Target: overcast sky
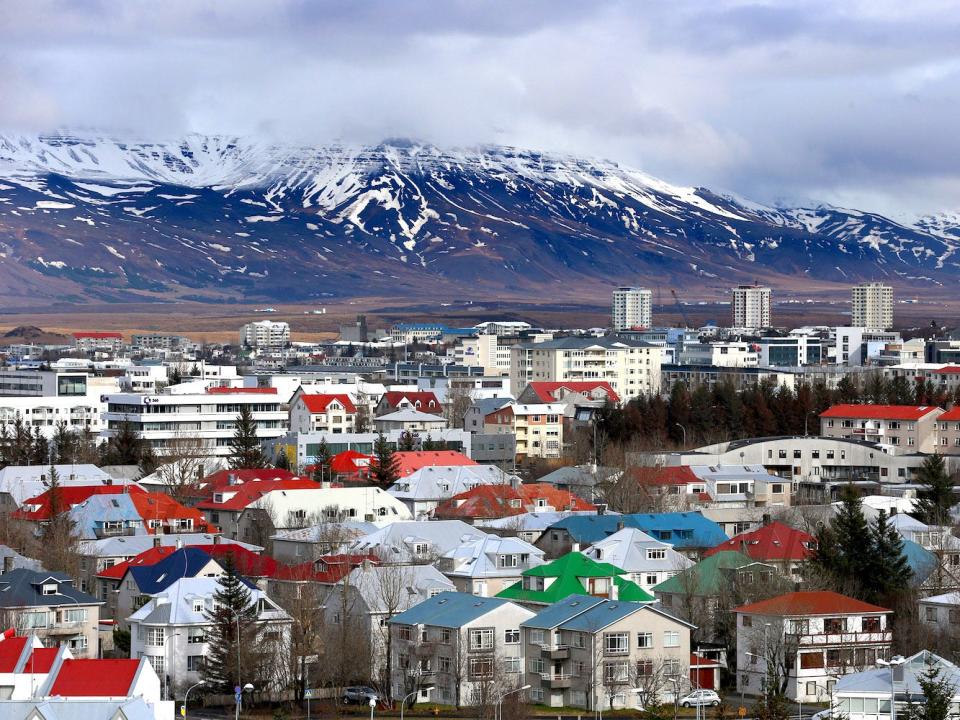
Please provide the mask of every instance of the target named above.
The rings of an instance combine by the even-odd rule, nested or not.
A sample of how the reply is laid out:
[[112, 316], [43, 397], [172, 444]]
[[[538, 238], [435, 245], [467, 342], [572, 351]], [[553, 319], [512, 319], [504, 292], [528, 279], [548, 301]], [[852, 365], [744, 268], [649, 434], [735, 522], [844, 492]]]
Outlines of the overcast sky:
[[762, 202], [824, 201], [896, 214], [960, 210], [960, 7], [955, 0], [640, 1], [564, 0], [364, 0], [82, 1], [3, 0], [0, 4], [0, 129], [31, 132], [63, 128], [96, 128], [164, 139], [186, 132], [248, 134], [311, 142], [375, 142], [388, 137], [411, 137], [443, 145], [508, 144], [612, 159], [674, 182], [731, 191]]

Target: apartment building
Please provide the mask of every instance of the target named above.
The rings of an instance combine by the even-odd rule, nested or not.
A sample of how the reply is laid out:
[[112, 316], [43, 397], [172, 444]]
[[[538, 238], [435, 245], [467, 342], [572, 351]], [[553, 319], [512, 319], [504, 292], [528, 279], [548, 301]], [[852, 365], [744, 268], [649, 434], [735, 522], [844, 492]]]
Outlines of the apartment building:
[[852, 287], [852, 301], [851, 326], [863, 328], [886, 330], [893, 326], [893, 290], [890, 285], [878, 282], [865, 282]]
[[606, 336], [601, 338], [585, 337], [568, 337], [536, 343], [526, 343], [513, 346], [511, 350], [511, 387], [519, 393], [532, 381], [559, 382], [605, 380], [617, 395], [625, 400], [644, 394], [655, 393], [660, 390], [662, 348], [649, 343]]
[[835, 363], [853, 366], [877, 364], [888, 346], [902, 343], [899, 333], [870, 328], [854, 327], [841, 327], [834, 328], [835, 354]]
[[289, 412], [289, 429], [294, 432], [326, 432], [338, 434], [355, 432], [357, 409], [351, 397], [347, 393], [325, 394], [304, 394], [296, 393]]
[[454, 350], [454, 362], [467, 367], [483, 367], [485, 375], [495, 376], [510, 375], [511, 345], [501, 343], [500, 336], [494, 333], [484, 333], [474, 337], [468, 337], [460, 341]]
[[836, 677], [874, 666], [878, 659], [888, 658], [892, 641], [891, 610], [829, 591], [798, 591], [735, 608], [737, 635], [737, 690], [748, 695], [761, 695], [768, 670], [763, 654], [768, 647], [779, 647], [790, 658], [785, 663], [788, 668], [786, 696], [796, 702], [817, 702], [823, 698], [822, 688], [830, 688]]
[[248, 323], [242, 326], [239, 335], [239, 344], [243, 347], [255, 349], [281, 349], [287, 347], [290, 342], [290, 330], [289, 323], [266, 320]]
[[285, 433], [288, 415], [283, 409], [275, 388], [234, 388], [212, 387], [201, 393], [173, 393], [169, 387], [162, 393], [150, 395], [119, 393], [106, 396], [105, 428], [104, 433], [108, 438], [116, 434], [123, 423], [128, 423], [160, 456], [176, 447], [184, 438], [199, 440], [205, 454], [209, 456], [226, 456], [230, 454], [230, 445], [235, 431], [237, 417], [243, 406], [251, 410], [259, 439], [268, 440], [278, 438]]
[[654, 605], [582, 595], [569, 596], [540, 611], [537, 615], [521, 624], [524, 654], [526, 658], [526, 684], [530, 685], [529, 696], [533, 701], [553, 707], [576, 707], [592, 710], [645, 707], [675, 700], [677, 692], [689, 690], [690, 632], [694, 626], [666, 613]]
[[840, 404], [831, 407], [820, 415], [822, 437], [857, 439], [889, 445], [905, 452], [933, 452], [937, 446], [937, 420], [944, 412], [942, 408], [931, 406], [851, 404]]
[[947, 454], [956, 455], [960, 454], [960, 405], [955, 407], [939, 415], [937, 419], [937, 446], [936, 451], [941, 454]]
[[741, 285], [732, 289], [732, 299], [733, 327], [758, 329], [771, 327], [771, 288], [754, 285]]
[[123, 338], [122, 334], [114, 332], [76, 332], [72, 334], [74, 346], [79, 350], [86, 352], [99, 352], [118, 353], [123, 347]]
[[635, 329], [646, 329], [652, 326], [652, 292], [646, 288], [622, 286], [617, 288], [613, 291], [612, 304], [612, 325], [614, 332]]

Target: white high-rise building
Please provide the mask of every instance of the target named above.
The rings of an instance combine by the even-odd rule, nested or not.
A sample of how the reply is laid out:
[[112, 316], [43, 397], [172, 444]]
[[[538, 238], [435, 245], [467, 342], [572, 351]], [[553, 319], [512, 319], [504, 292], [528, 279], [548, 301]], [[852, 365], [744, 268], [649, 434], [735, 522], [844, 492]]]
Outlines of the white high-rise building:
[[652, 295], [650, 289], [623, 286], [617, 288], [613, 291], [612, 310], [613, 330], [617, 332], [634, 328], [649, 328], [652, 324]]
[[771, 326], [771, 288], [754, 285], [740, 285], [732, 290], [733, 326], [739, 328], [766, 328]]
[[252, 322], [241, 327], [240, 334], [240, 345], [252, 348], [283, 348], [290, 344], [290, 329], [288, 323], [265, 320]]
[[887, 330], [893, 326], [893, 290], [891, 286], [880, 282], [866, 282], [852, 287], [852, 303], [851, 326], [870, 329]]

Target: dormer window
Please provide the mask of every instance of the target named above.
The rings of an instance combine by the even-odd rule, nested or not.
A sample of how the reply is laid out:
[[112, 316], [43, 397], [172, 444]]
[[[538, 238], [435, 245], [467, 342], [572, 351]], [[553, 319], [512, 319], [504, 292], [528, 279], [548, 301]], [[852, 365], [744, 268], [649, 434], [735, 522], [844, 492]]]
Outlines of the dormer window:
[[58, 585], [55, 583], [47, 583], [42, 586], [42, 595], [49, 596], [58, 594]]

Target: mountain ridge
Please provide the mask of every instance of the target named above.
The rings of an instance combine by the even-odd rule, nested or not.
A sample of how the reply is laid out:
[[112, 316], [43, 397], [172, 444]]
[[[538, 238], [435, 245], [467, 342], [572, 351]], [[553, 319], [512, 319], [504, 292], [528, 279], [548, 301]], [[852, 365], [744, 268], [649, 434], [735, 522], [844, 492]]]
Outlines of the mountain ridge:
[[731, 285], [756, 279], [776, 285], [826, 289], [862, 279], [885, 279], [900, 285], [940, 287], [959, 276], [960, 218], [945, 214], [906, 225], [874, 213], [823, 205], [806, 208], [769, 207], [703, 188], [674, 185], [613, 162], [499, 146], [447, 150], [412, 141], [391, 141], [372, 146], [283, 144], [235, 137], [191, 135], [173, 142], [126, 141], [102, 136], [66, 134], [0, 137], [0, 278], [8, 297], [119, 302], [177, 298], [216, 301], [239, 297], [249, 301], [360, 297], [513, 297], [602, 298], [613, 284], [630, 282], [695, 288], [716, 295]]

